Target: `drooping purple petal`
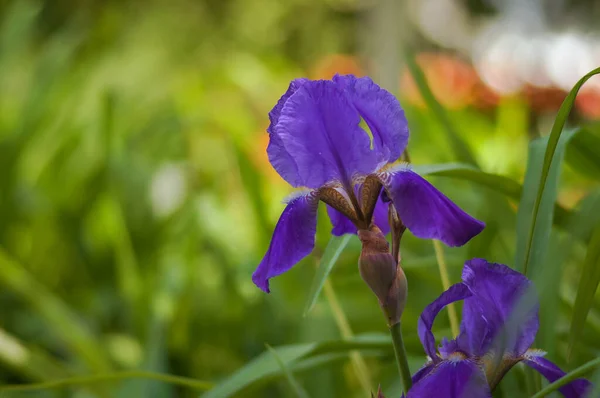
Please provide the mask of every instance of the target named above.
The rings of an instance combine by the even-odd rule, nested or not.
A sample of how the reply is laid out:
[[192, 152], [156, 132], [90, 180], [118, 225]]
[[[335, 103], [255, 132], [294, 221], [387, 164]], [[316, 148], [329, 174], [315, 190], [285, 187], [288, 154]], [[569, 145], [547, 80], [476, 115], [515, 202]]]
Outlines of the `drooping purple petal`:
[[389, 92], [381, 88], [368, 77], [358, 78], [352, 75], [336, 75], [333, 79], [349, 96], [353, 104], [373, 134], [373, 150], [377, 153], [381, 164], [390, 163], [397, 160], [408, 143], [409, 134], [408, 125], [403, 109], [397, 99]]
[[439, 358], [436, 353], [435, 337], [432, 332], [432, 327], [436, 316], [444, 307], [451, 303], [465, 299], [471, 295], [471, 293], [465, 284], [460, 283], [451, 286], [449, 289], [444, 292], [435, 300], [424, 309], [418, 321], [418, 331], [419, 337], [427, 355], [435, 362], [439, 362]]
[[459, 346], [471, 355], [484, 355], [495, 344], [495, 351], [502, 351], [516, 357], [520, 356], [530, 347], [534, 340], [539, 326], [539, 320], [538, 315], [539, 303], [532, 289], [532, 283], [523, 275], [502, 264], [490, 263], [483, 259], [475, 259], [466, 262], [462, 274], [463, 281], [473, 295], [464, 301], [461, 332], [457, 339]]
[[483, 370], [473, 361], [466, 359], [453, 359], [438, 363], [426, 376], [412, 386], [408, 393], [408, 398], [487, 398], [492, 396], [488, 386]]
[[[545, 377], [549, 382], [553, 382], [565, 375], [565, 373], [557, 366], [550, 361], [542, 357], [545, 353], [535, 350], [530, 350], [525, 354], [525, 358], [523, 362], [537, 371]], [[592, 385], [588, 380], [579, 378], [559, 389], [559, 390], [566, 398], [573, 398], [584, 397], [587, 391], [589, 391]]]
[[308, 192], [290, 199], [275, 228], [269, 248], [263, 259], [251, 277], [253, 282], [261, 289], [269, 293], [269, 279], [287, 271], [311, 252], [314, 247], [317, 221], [318, 198], [314, 192]]
[[436, 239], [440, 240], [449, 246], [459, 246], [463, 245], [483, 230], [485, 224], [467, 214], [432, 185], [420, 176], [404, 167], [384, 173], [380, 175], [388, 196], [392, 201], [404, 225], [417, 237], [427, 239]]
[[368, 134], [359, 126], [360, 116], [346, 93], [334, 81], [307, 81], [297, 88], [295, 92], [289, 96], [281, 108], [276, 124], [271, 128], [270, 143], [267, 149], [270, 162], [279, 174], [293, 186], [305, 186], [311, 188], [317, 188], [336, 179], [348, 187], [354, 175], [366, 175], [376, 170], [379, 161], [377, 153], [370, 149], [370, 140]]
[[357, 229], [353, 222], [340, 212], [327, 204], [327, 212], [331, 222], [333, 226], [331, 233], [335, 236], [341, 236], [345, 234], [357, 234]]

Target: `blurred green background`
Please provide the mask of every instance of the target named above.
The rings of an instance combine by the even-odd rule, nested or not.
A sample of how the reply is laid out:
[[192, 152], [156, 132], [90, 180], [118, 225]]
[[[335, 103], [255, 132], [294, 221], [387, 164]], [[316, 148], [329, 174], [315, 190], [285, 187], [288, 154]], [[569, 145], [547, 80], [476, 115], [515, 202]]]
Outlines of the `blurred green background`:
[[[188, 387], [135, 377], [30, 392], [0, 391], [0, 397], [195, 397], [212, 384], [233, 387], [245, 375], [262, 375], [238, 388], [238, 397], [294, 397], [294, 390], [269, 352], [253, 362], [269, 346], [293, 345], [278, 358], [311, 397], [364, 397], [380, 383], [390, 396], [399, 396], [400, 386], [384, 320], [375, 298], [357, 274], [358, 241], [354, 236], [337, 262], [314, 309], [304, 314], [310, 288], [331, 228], [323, 206], [320, 212], [316, 251], [290, 272], [273, 280], [269, 296], [253, 286], [250, 276], [262, 258], [290, 187], [271, 169], [266, 156], [268, 112], [294, 77], [329, 78], [335, 73], [367, 74], [400, 97], [411, 127], [410, 154], [414, 165], [466, 162], [483, 171], [477, 179], [455, 169], [434, 172], [431, 181], [466, 210], [487, 223], [487, 229], [463, 248], [444, 249], [452, 283], [458, 283], [463, 262], [475, 255], [514, 266], [526, 237], [517, 210], [527, 219], [538, 180], [525, 180], [528, 157], [540, 167], [545, 146], [543, 137], [528, 149], [529, 141], [548, 135], [560, 103], [578, 78], [600, 64], [600, 32], [593, 30], [600, 8], [594, 1], [484, 1], [299, 0], [45, 1], [0, 1], [0, 384], [38, 383], [80, 376], [138, 370], [171, 374], [207, 382], [206, 386]], [[559, 205], [547, 217], [548, 251], [540, 254], [533, 275], [542, 292], [542, 328], [535, 344], [566, 369], [572, 369], [600, 353], [600, 297], [593, 298], [586, 325], [567, 359], [568, 341], [582, 269], [595, 260], [590, 252], [599, 221], [600, 141], [600, 84], [593, 79], [582, 89], [567, 125], [572, 138], [565, 146], [565, 159], [551, 174]], [[414, 369], [426, 361], [415, 331], [418, 315], [443, 289], [433, 244], [407, 235], [403, 240], [403, 262], [411, 290], [402, 324]], [[442, 110], [434, 113], [405, 65], [414, 56]], [[518, 366], [496, 392], [496, 396], [517, 397], [527, 378]], [[360, 355], [330, 342], [311, 352], [304, 343], [341, 341], [358, 334], [366, 340]], [[445, 311], [436, 322], [436, 337], [451, 336]], [[490, 174], [507, 177], [499, 180], [486, 179]], [[230, 395], [218, 389], [211, 397]]]

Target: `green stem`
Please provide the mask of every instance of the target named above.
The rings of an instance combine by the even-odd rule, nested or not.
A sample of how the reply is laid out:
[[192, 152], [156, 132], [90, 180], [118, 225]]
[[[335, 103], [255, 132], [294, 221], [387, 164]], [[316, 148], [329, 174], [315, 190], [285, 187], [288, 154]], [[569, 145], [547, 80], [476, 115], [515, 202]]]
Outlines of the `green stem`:
[[178, 376], [144, 371], [126, 371], [124, 372], [110, 373], [76, 377], [46, 382], [32, 384], [10, 385], [0, 386], [0, 391], [28, 391], [49, 389], [60, 388], [70, 386], [83, 385], [109, 381], [118, 381], [128, 379], [140, 378], [145, 379], [151, 379], [199, 390], [208, 390], [213, 387], [213, 383]]
[[533, 394], [532, 398], [540, 398], [544, 397], [557, 390], [561, 387], [580, 377], [589, 372], [600, 365], [600, 358], [597, 358], [583, 365], [568, 373], [562, 377], [550, 384], [534, 395]]
[[412, 385], [412, 381], [410, 371], [408, 364], [406, 350], [403, 341], [401, 330], [401, 322], [395, 324], [390, 327], [390, 332], [392, 337], [395, 354], [402, 382], [404, 392], [407, 393]]
[[[442, 246], [440, 242], [436, 240], [432, 240], [439, 268], [440, 275], [444, 291], [448, 290], [450, 287], [450, 280], [448, 271]], [[452, 303], [447, 306], [451, 329], [452, 333], [455, 338], [459, 335], [459, 323], [457, 314], [456, 309], [454, 303]]]

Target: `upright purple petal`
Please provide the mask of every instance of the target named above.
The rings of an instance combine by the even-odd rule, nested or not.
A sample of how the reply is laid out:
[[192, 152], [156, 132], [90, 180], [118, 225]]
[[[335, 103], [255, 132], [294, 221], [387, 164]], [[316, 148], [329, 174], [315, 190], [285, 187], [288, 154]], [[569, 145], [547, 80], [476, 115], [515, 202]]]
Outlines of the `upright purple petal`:
[[502, 264], [490, 263], [483, 259], [473, 259], [465, 263], [462, 276], [463, 281], [473, 295], [464, 301], [461, 333], [457, 339], [460, 347], [472, 355], [483, 355], [489, 351], [494, 343], [498, 348], [493, 351], [503, 348], [503, 352], [511, 354], [515, 357], [521, 356], [531, 345], [535, 338], [539, 325], [538, 313], [539, 303], [531, 290], [529, 295], [525, 296], [533, 284], [523, 275]]
[[483, 370], [474, 362], [470, 360], [458, 358], [441, 362], [423, 378], [412, 386], [408, 393], [408, 398], [487, 398], [492, 396], [488, 386]]
[[305, 186], [311, 188], [317, 188], [328, 182], [337, 180], [348, 186], [355, 175], [365, 175], [374, 171], [378, 166], [378, 158], [376, 152], [370, 149], [370, 140], [368, 134], [359, 126], [360, 116], [346, 93], [333, 81], [308, 81], [301, 85], [284, 103], [279, 113], [276, 124], [271, 128], [270, 143], [267, 150], [271, 164], [281, 176], [293, 186]]
[[471, 293], [465, 284], [460, 283], [451, 286], [449, 289], [444, 292], [435, 300], [425, 308], [420, 317], [418, 323], [418, 331], [419, 337], [427, 355], [435, 362], [439, 361], [436, 352], [435, 338], [432, 332], [433, 323], [438, 313], [446, 306], [451, 303], [461, 300], [463, 300], [471, 296]]
[[312, 192], [308, 192], [290, 199], [275, 228], [269, 248], [263, 259], [251, 277], [253, 282], [261, 289], [269, 293], [269, 279], [287, 271], [314, 249], [317, 219], [318, 197]]
[[332, 80], [345, 90], [360, 115], [371, 130], [373, 137], [373, 148], [382, 164], [391, 163], [397, 160], [408, 143], [409, 134], [408, 125], [403, 109], [397, 99], [389, 92], [381, 88], [368, 77], [358, 78], [352, 75], [336, 75]]
[[282, 108], [290, 97], [305, 83], [309, 81], [307, 78], [300, 78], [292, 80], [285, 94], [281, 96], [274, 108], [269, 113], [270, 124], [266, 131], [269, 133], [269, 143], [267, 149], [270, 158], [277, 159], [278, 166], [276, 169], [281, 176], [288, 175], [292, 176], [298, 174], [298, 166], [290, 153], [286, 149], [281, 138], [276, 134], [273, 133], [275, 127], [278, 123]]
[[483, 230], [485, 224], [467, 214], [449, 199], [419, 175], [405, 168], [380, 174], [388, 196], [392, 201], [400, 218], [406, 227], [417, 237], [427, 239], [436, 239], [440, 240], [449, 246], [462, 246]]
[[[530, 350], [525, 355], [524, 363], [531, 367], [540, 373], [551, 383], [566, 375], [561, 369], [550, 361], [541, 356], [545, 353], [535, 350]], [[586, 393], [591, 389], [592, 384], [587, 379], [577, 379], [572, 382], [560, 388], [559, 391], [567, 398], [573, 398], [584, 397]]]
[[289, 86], [286, 92], [282, 95], [273, 109], [269, 113], [270, 124], [267, 130], [270, 135], [273, 130], [273, 128], [277, 123], [283, 107], [289, 98], [291, 96], [305, 83], [310, 80], [306, 78], [298, 78], [291, 81]]

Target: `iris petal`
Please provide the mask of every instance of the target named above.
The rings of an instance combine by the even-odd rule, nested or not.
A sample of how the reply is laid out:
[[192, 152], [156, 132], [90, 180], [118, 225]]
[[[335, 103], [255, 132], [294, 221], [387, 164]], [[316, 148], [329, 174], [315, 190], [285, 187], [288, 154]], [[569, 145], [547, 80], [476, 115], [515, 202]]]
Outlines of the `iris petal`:
[[[545, 377], [549, 382], [553, 382], [566, 374], [560, 368], [550, 361], [542, 357], [542, 352], [531, 350], [525, 356], [526, 359], [523, 362], [537, 371]], [[591, 388], [592, 384], [588, 381], [584, 379], [577, 379], [572, 382], [560, 388], [559, 390], [566, 398], [574, 398], [583, 397], [587, 391]]]
[[268, 251], [252, 276], [253, 282], [265, 292], [269, 292], [269, 279], [287, 271], [314, 249], [317, 219], [318, 198], [314, 192], [308, 192], [290, 199], [275, 228]]
[[[345, 234], [357, 234], [357, 228], [345, 215], [328, 205], [327, 210], [330, 220], [333, 226], [332, 233], [335, 236], [341, 236]], [[390, 228], [388, 218], [388, 203], [385, 203], [379, 195], [374, 211], [372, 220], [382, 232], [385, 236], [390, 232]], [[355, 189], [356, 197], [361, 197], [358, 194], [359, 189]]]
[[271, 130], [270, 138], [271, 142], [267, 150], [270, 162], [279, 174], [293, 186], [305, 186], [311, 188], [318, 188], [329, 182], [337, 180], [347, 187], [351, 185], [352, 178], [356, 175], [365, 175], [375, 170], [378, 164], [376, 153], [370, 149], [370, 139], [366, 132], [359, 127], [360, 116], [344, 91], [332, 81], [308, 81], [301, 85], [284, 103], [276, 123]]
[[408, 398], [487, 398], [492, 396], [488, 386], [483, 370], [474, 362], [467, 359], [455, 360], [442, 361], [432, 370], [412, 387], [408, 392]]
[[394, 162], [398, 159], [408, 142], [409, 135], [408, 124], [402, 108], [397, 99], [389, 92], [381, 88], [368, 77], [358, 78], [352, 75], [336, 75], [332, 80], [343, 88], [360, 115], [367, 124], [373, 135], [373, 149], [378, 155], [379, 160], [382, 164]]
[[460, 283], [451, 286], [449, 289], [444, 292], [435, 300], [425, 308], [420, 317], [418, 323], [418, 331], [419, 337], [427, 355], [435, 362], [439, 361], [436, 352], [435, 338], [432, 332], [432, 327], [436, 316], [444, 307], [451, 303], [465, 299], [471, 295], [471, 293], [465, 284]]
[[422, 177], [405, 168], [384, 173], [380, 176], [389, 197], [393, 202], [400, 218], [405, 226], [417, 237], [427, 239], [437, 239], [450, 246], [462, 246], [483, 230], [485, 224], [466, 213]]
[[483, 355], [489, 351], [494, 343], [502, 347], [493, 350], [504, 352], [516, 357], [520, 356], [530, 347], [534, 340], [539, 326], [538, 310], [539, 304], [536, 297], [525, 295], [532, 286], [531, 282], [523, 275], [502, 264], [489, 263], [483, 259], [472, 259], [465, 263], [462, 276], [463, 282], [471, 290], [472, 296], [464, 301], [461, 332], [457, 339], [459, 346], [472, 355]]

